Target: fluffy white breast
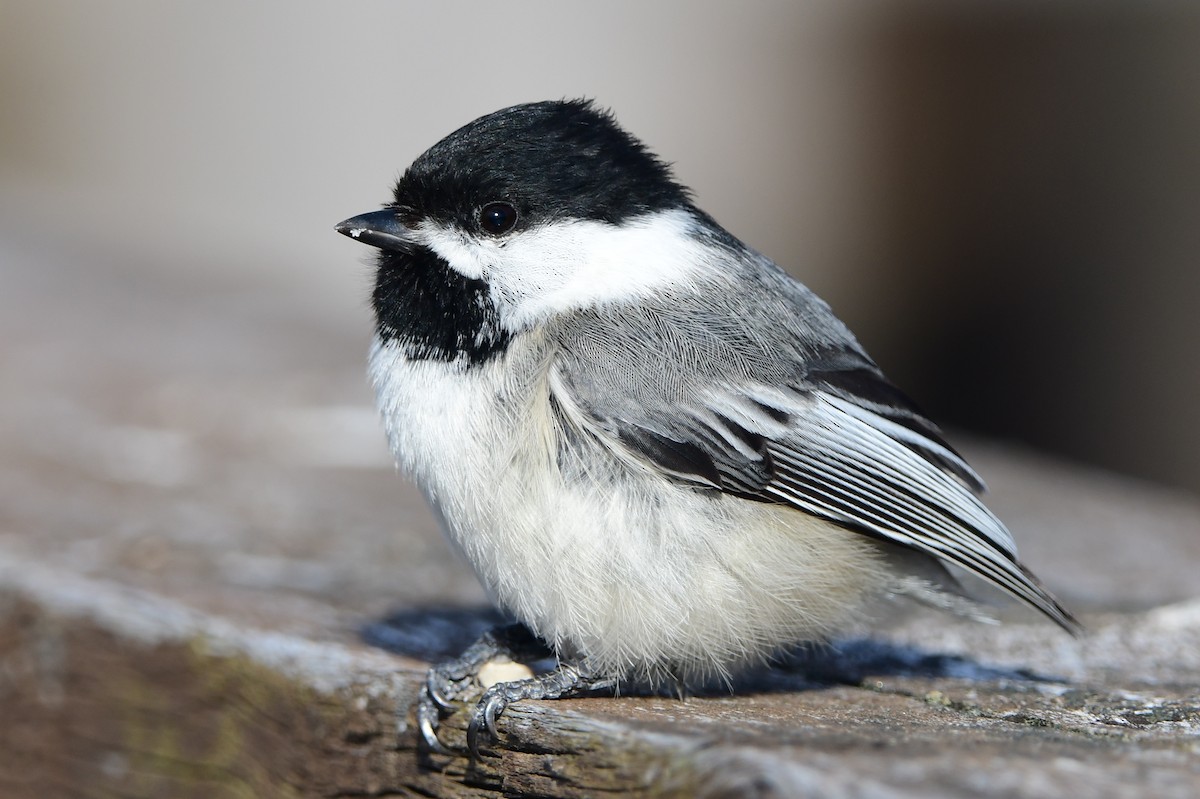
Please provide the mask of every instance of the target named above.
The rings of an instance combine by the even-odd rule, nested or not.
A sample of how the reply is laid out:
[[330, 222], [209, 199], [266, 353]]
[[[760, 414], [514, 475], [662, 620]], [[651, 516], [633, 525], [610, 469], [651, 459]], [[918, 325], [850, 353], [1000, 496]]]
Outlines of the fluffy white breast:
[[388, 434], [399, 463], [422, 488], [441, 517], [450, 538], [461, 549], [494, 599], [563, 652], [584, 658], [601, 671], [618, 675], [711, 675], [768, 654], [780, 646], [821, 635], [856, 616], [861, 598], [886, 584], [885, 572], [867, 539], [789, 509], [704, 494], [675, 483], [649, 467], [629, 463], [581, 429], [566, 437], [554, 405], [550, 375], [552, 348], [537, 335], [518, 336], [505, 354], [484, 364], [405, 359], [397, 345], [376, 342], [370, 364]]

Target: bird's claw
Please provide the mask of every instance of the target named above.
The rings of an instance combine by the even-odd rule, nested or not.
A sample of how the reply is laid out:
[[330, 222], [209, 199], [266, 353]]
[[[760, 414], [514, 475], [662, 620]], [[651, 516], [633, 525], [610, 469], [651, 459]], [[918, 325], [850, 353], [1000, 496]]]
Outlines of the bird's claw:
[[417, 717], [420, 733], [429, 750], [436, 754], [450, 756], [468, 754], [474, 759], [479, 757], [481, 744], [489, 742], [482, 736], [487, 735], [493, 743], [501, 738], [495, 723], [510, 702], [503, 683], [486, 690], [473, 707], [467, 730], [465, 750], [445, 744], [438, 735], [442, 709], [452, 709], [438, 701], [431, 686], [427, 685], [417, 706]]
[[481, 744], [499, 741], [500, 736], [497, 726], [497, 720], [511, 702], [524, 697], [523, 682], [497, 684], [483, 692], [472, 709], [467, 729], [465, 750], [445, 744], [438, 735], [442, 712], [450, 712], [463, 694], [457, 692], [451, 700], [437, 694], [439, 686], [432, 673], [417, 704], [417, 718], [420, 735], [430, 751], [436, 754], [450, 756], [468, 754], [474, 759], [479, 757]]
[[470, 691], [471, 681], [470, 675], [454, 676], [448, 669], [441, 667], [434, 667], [429, 670], [425, 683], [425, 694], [440, 710], [448, 712], [452, 710], [457, 699]]
[[509, 703], [506, 693], [507, 684], [502, 683], [494, 686], [486, 691], [477, 703], [472, 713], [467, 732], [467, 744], [468, 750], [473, 758], [479, 757], [480, 735], [485, 731], [493, 743], [500, 738], [496, 725], [496, 720], [503, 712]]
[[440, 723], [438, 706], [426, 690], [422, 695], [418, 703], [417, 712], [417, 717], [420, 734], [430, 751], [440, 755], [452, 756], [457, 753], [443, 744], [437, 735], [437, 729]]
[[429, 670], [417, 706], [417, 718], [420, 734], [431, 752], [442, 755], [460, 755], [462, 750], [448, 746], [442, 742], [437, 733], [442, 715], [452, 713], [463, 698], [477, 691], [472, 674], [458, 674], [457, 664], [448, 664], [444, 666], [435, 666]]
[[484, 707], [483, 715], [486, 729], [493, 740], [499, 740], [499, 734], [496, 728], [496, 720], [499, 715], [507, 706], [507, 701], [501, 696], [497, 695], [488, 699]]

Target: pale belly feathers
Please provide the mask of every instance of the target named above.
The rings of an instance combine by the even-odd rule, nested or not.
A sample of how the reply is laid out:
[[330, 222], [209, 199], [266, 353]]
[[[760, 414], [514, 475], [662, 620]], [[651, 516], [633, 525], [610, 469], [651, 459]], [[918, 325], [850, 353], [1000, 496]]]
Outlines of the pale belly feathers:
[[399, 464], [421, 488], [442, 519], [447, 534], [464, 554], [495, 601], [566, 656], [581, 657], [600, 672], [623, 676], [698, 678], [724, 674], [741, 663], [760, 659], [789, 644], [819, 638], [859, 617], [864, 598], [885, 590], [892, 575], [869, 539], [788, 508], [699, 491], [622, 458], [588, 436], [569, 435], [551, 397], [551, 355], [545, 343], [528, 335], [514, 340], [506, 353], [482, 365], [404, 358], [395, 344], [374, 343], [370, 369], [390, 443]]

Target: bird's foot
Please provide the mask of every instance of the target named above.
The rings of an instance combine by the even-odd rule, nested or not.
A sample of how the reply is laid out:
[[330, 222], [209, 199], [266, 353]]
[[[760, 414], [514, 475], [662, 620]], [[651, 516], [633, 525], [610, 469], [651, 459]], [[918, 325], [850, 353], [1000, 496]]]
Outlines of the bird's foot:
[[427, 674], [426, 681], [417, 705], [417, 720], [421, 736], [431, 751], [446, 755], [457, 754], [456, 750], [443, 744], [437, 733], [442, 715], [452, 712], [455, 705], [476, 694], [482, 689], [477, 679], [480, 668], [490, 661], [501, 659], [541, 659], [549, 654], [547, 648], [524, 625], [516, 624], [489, 630], [457, 658], [431, 667]]
[[487, 689], [478, 701], [472, 713], [467, 732], [467, 748], [472, 758], [478, 758], [482, 735], [486, 733], [493, 742], [500, 739], [495, 722], [509, 704], [526, 699], [558, 699], [615, 688], [618, 682], [615, 678], [598, 676], [575, 665], [561, 664], [555, 669], [545, 674], [517, 681], [498, 683]]

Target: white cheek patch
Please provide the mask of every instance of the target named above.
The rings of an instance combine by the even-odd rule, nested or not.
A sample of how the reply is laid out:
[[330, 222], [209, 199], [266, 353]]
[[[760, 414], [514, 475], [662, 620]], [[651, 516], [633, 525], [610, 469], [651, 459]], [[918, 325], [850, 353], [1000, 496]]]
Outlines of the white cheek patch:
[[488, 276], [507, 323], [514, 328], [532, 325], [555, 313], [643, 296], [663, 286], [688, 283], [713, 260], [714, 251], [693, 235], [695, 220], [686, 210], [653, 213], [616, 226], [601, 222], [574, 220], [556, 223], [515, 234], [493, 252], [494, 261]]
[[491, 248], [485, 247], [462, 231], [444, 228], [425, 223], [417, 231], [421, 243], [428, 247], [437, 255], [444, 260], [457, 272], [467, 278], [479, 280], [486, 279]]
[[662, 286], [688, 284], [699, 271], [710, 270], [719, 254], [694, 235], [695, 218], [684, 209], [653, 213], [617, 225], [585, 220], [564, 220], [496, 239], [474, 237], [463, 232], [427, 224], [416, 230], [419, 240], [464, 277], [487, 281], [505, 327], [511, 330], [525, 329], [554, 314], [647, 295]]

